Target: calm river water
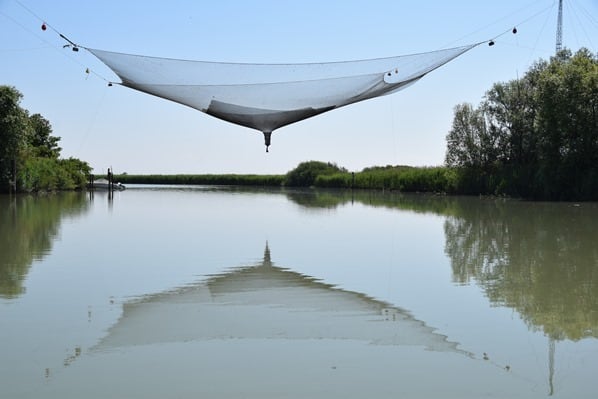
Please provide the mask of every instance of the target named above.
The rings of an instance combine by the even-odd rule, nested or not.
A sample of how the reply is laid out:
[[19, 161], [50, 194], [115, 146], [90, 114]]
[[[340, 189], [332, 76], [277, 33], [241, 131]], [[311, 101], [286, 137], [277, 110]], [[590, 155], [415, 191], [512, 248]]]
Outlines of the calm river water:
[[596, 398], [598, 390], [598, 203], [539, 203], [508, 200], [357, 192], [266, 190], [207, 187], [131, 187], [110, 199], [106, 193], [66, 193], [44, 197], [0, 196], [0, 398], [485, 398]]

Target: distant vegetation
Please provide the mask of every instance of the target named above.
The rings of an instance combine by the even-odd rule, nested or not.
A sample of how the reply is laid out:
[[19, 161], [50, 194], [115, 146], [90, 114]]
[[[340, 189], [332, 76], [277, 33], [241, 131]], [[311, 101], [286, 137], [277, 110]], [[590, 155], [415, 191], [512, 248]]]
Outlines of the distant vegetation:
[[284, 182], [284, 175], [226, 174], [216, 175], [218, 174], [194, 174], [162, 175], [158, 174], [144, 175], [137, 175], [119, 174], [114, 176], [115, 182], [119, 182], [125, 184], [154, 184], [177, 185], [228, 185], [251, 186], [281, 186]]
[[315, 179], [314, 186], [321, 187], [396, 190], [400, 191], [415, 192], [439, 192], [452, 193], [456, 192], [453, 170], [442, 167], [420, 167], [398, 166], [387, 166], [385, 167], [374, 167], [366, 168], [360, 172], [353, 173], [343, 172], [319, 176]]
[[309, 187], [333, 188], [384, 189], [388, 190], [456, 193], [455, 182], [455, 173], [452, 169], [443, 167], [419, 168], [404, 166], [392, 166], [367, 168], [360, 172], [353, 173], [335, 164], [317, 161], [310, 161], [301, 163], [285, 175], [245, 175], [239, 174], [209, 175], [136, 175], [120, 174], [114, 176], [115, 180], [124, 184], [173, 184], [177, 185], [196, 184], [219, 185]]
[[61, 149], [58, 145], [60, 138], [52, 135], [52, 128], [49, 122], [39, 114], [29, 115], [28, 111], [19, 106], [22, 94], [13, 87], [5, 86], [0, 86], [0, 192], [16, 191], [23, 192], [66, 190], [84, 188], [89, 174], [90, 168], [88, 164], [75, 158], [61, 159], [60, 154]]

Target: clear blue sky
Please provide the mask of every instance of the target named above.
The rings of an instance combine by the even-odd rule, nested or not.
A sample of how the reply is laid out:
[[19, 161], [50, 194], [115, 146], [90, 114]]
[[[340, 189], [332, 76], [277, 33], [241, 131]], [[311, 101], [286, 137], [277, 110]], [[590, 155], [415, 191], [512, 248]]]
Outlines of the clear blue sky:
[[[389, 0], [353, 1], [152, 1], [83, 1], [0, 0], [0, 84], [12, 85], [24, 94], [22, 105], [32, 113], [40, 113], [50, 121], [56, 135], [61, 137], [62, 155], [86, 160], [99, 173], [112, 165], [116, 173], [284, 173], [306, 160], [331, 161], [355, 171], [373, 165], [400, 164], [418, 166], [442, 165], [445, 152], [445, 137], [451, 127], [454, 106], [465, 101], [477, 105], [492, 84], [522, 76], [534, 61], [554, 55], [558, 1], [545, 0], [461, 1], [403, 1]], [[428, 51], [487, 40], [507, 31], [492, 48], [483, 44], [432, 73], [414, 85], [398, 93], [335, 110], [277, 130], [273, 133], [271, 153], [265, 154], [262, 133], [217, 119], [190, 108], [116, 85], [110, 88], [99, 76], [85, 73], [86, 67], [108, 80], [118, 80], [104, 65], [84, 50], [77, 53], [62, 48], [64, 41], [50, 29], [42, 32], [40, 18], [75, 42], [88, 47], [144, 55], [214, 61], [275, 63], [337, 61], [382, 57]], [[583, 46], [596, 53], [598, 44], [598, 0], [565, 0], [564, 5], [563, 45], [575, 51]], [[519, 31], [515, 36], [509, 32], [515, 25]]]

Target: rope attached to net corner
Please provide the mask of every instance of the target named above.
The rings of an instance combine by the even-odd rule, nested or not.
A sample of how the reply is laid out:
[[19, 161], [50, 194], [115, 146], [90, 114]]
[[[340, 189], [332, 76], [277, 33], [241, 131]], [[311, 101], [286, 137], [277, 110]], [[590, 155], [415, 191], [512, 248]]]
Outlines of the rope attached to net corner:
[[[62, 48], [71, 48], [73, 52], [78, 52], [80, 48], [90, 51], [85, 47], [77, 44], [39, 16], [19, 0], [14, 0], [18, 5], [35, 18], [41, 22], [41, 30], [45, 32], [49, 28], [61, 38], [67, 42], [67, 44], [63, 45]], [[82, 66], [86, 67], [85, 73], [89, 75], [91, 73], [97, 77], [107, 82], [108, 86], [112, 86], [114, 84], [120, 84], [119, 82], [115, 82], [111, 81], [92, 69], [91, 69], [78, 61], [70, 57], [68, 58]], [[49, 44], [46, 40], [42, 39], [45, 42]]]

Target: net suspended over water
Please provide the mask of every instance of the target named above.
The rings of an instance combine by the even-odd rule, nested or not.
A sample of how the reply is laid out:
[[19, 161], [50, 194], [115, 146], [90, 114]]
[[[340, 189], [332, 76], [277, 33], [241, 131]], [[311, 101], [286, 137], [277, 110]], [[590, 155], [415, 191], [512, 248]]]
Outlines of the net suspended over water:
[[263, 132], [267, 151], [270, 144], [271, 133], [276, 129], [330, 110], [361, 101], [396, 92], [414, 83], [430, 72], [480, 44], [476, 44], [424, 53], [376, 59], [341, 62], [290, 64], [263, 64], [207, 62], [160, 58], [111, 52], [95, 49], [87, 49], [117, 74], [124, 86], [186, 105], [223, 120]]

